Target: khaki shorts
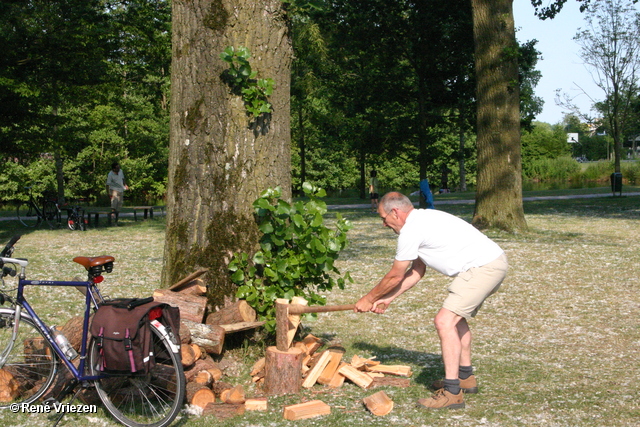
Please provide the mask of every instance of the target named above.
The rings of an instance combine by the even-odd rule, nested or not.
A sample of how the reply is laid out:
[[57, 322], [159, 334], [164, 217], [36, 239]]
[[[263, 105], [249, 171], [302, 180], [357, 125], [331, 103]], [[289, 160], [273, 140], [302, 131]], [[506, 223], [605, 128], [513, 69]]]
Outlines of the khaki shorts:
[[475, 316], [485, 300], [498, 290], [506, 274], [508, 267], [507, 256], [504, 254], [493, 261], [481, 267], [472, 268], [462, 273], [458, 274], [448, 288], [449, 294], [443, 304], [443, 308], [467, 319]]
[[111, 201], [111, 206], [112, 210], [118, 211], [122, 208], [123, 202], [123, 194], [124, 193], [113, 190], [110, 191]]

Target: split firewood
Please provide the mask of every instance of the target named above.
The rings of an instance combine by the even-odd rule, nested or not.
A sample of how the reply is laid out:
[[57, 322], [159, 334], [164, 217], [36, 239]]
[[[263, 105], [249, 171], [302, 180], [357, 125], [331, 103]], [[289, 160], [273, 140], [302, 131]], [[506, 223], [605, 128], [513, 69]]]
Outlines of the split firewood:
[[221, 394], [221, 399], [224, 403], [235, 404], [241, 404], [245, 403], [245, 393], [243, 388], [240, 384], [230, 389], [224, 390]]
[[264, 321], [256, 321], [252, 322], [244, 322], [229, 324], [224, 324], [218, 325], [224, 329], [226, 333], [233, 333], [258, 328], [262, 326], [267, 322]]
[[369, 387], [374, 379], [367, 374], [349, 365], [346, 365], [339, 369], [339, 372], [355, 384], [365, 389]]
[[217, 325], [208, 325], [194, 322], [184, 319], [182, 322], [190, 331], [192, 343], [197, 344], [202, 349], [208, 353], [215, 354], [221, 354], [223, 349], [225, 333], [224, 329]]
[[386, 386], [405, 388], [409, 387], [412, 384], [408, 378], [392, 377], [378, 377], [380, 378], [375, 378], [370, 387], [371, 388]]
[[379, 365], [375, 366], [366, 366], [366, 370], [372, 372], [377, 372], [385, 374], [395, 375], [398, 376], [411, 377], [412, 371], [410, 366], [398, 365]]
[[175, 292], [180, 290], [188, 286], [196, 279], [208, 271], [208, 269], [204, 268], [200, 269], [177, 282], [168, 288], [170, 290]]
[[192, 405], [197, 406], [204, 409], [209, 403], [215, 403], [215, 396], [212, 390], [206, 386], [192, 382], [188, 382], [186, 386], [186, 399], [188, 403]]
[[253, 366], [250, 373], [251, 376], [255, 376], [259, 374], [260, 372], [264, 371], [266, 360], [266, 358], [262, 357], [264, 358], [259, 359]]
[[158, 302], [166, 303], [173, 306], [179, 307], [181, 319], [197, 323], [203, 322], [207, 304], [207, 297], [203, 296], [187, 295], [172, 291], [168, 289], [156, 289], [153, 294], [154, 300]]
[[268, 399], [266, 398], [250, 398], [252, 399], [247, 399], [244, 404], [246, 410], [251, 411], [258, 411], [267, 410], [268, 408]]
[[327, 385], [328, 386], [332, 388], [339, 388], [343, 385], [346, 378], [346, 377], [339, 372], [340, 370], [343, 366], [347, 366], [347, 363], [343, 362], [341, 362], [333, 376]]
[[332, 347], [327, 350], [330, 354], [330, 360], [321, 374], [316, 381], [320, 384], [326, 385], [330, 383], [336, 372], [342, 360], [342, 358], [345, 352], [345, 349], [340, 347]]
[[321, 355], [318, 361], [312, 369], [308, 372], [306, 377], [302, 384], [302, 387], [309, 388], [313, 386], [328, 364], [331, 359], [331, 353], [328, 351], [324, 351]]
[[[301, 320], [301, 315], [294, 315], [288, 315], [289, 324], [289, 328], [287, 332], [287, 347], [291, 346]], [[291, 299], [291, 304], [308, 305], [308, 301], [301, 297], [295, 297]]]
[[245, 322], [256, 322], [256, 311], [244, 300], [239, 300], [234, 303], [208, 315], [206, 319], [205, 323], [211, 325], [227, 325]]
[[388, 397], [384, 391], [380, 391], [376, 393], [363, 399], [363, 403], [371, 413], [377, 416], [384, 416], [391, 412], [395, 403]]
[[292, 421], [331, 414], [331, 409], [329, 405], [319, 400], [316, 400], [294, 405], [284, 406], [284, 418]]
[[381, 362], [373, 360], [376, 357], [367, 359], [354, 355], [351, 362], [351, 366], [357, 369], [363, 370], [370, 366], [375, 366], [380, 364]]
[[245, 411], [245, 405], [243, 404], [212, 403], [207, 405], [204, 409], [202, 413], [203, 416], [214, 416], [218, 419], [226, 419], [234, 417], [234, 416], [243, 415]]
[[308, 349], [305, 343], [300, 341], [293, 344], [293, 347], [298, 348], [304, 351], [305, 354], [307, 354]]
[[19, 394], [20, 385], [13, 375], [5, 369], [0, 369], [0, 402], [10, 402], [14, 400]]
[[197, 359], [196, 359], [193, 348], [188, 344], [182, 344], [180, 347], [182, 364], [184, 368], [187, 368], [194, 364]]
[[321, 339], [316, 337], [311, 334], [309, 334], [304, 338], [302, 342], [304, 343], [307, 348], [306, 354], [307, 353], [309, 355], [313, 355], [322, 345], [322, 341]]
[[176, 292], [187, 295], [202, 296], [206, 296], [207, 292], [207, 287], [204, 281], [199, 278], [197, 278], [184, 285], [184, 287], [176, 291]]

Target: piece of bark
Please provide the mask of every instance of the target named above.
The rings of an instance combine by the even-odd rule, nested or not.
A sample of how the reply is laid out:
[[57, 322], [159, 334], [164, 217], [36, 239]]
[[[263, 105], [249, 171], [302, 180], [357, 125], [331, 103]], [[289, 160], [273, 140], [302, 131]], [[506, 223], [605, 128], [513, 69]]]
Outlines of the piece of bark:
[[302, 384], [302, 387], [307, 388], [311, 388], [315, 384], [317, 380], [331, 360], [331, 353], [328, 351], [324, 351], [321, 355], [318, 361], [312, 369], [308, 373]]
[[376, 372], [393, 375], [407, 377], [412, 377], [412, 372], [411, 367], [403, 365], [377, 365], [375, 366], [367, 366], [365, 370], [372, 372]]
[[[296, 334], [299, 325], [301, 320], [301, 315], [297, 314], [289, 315], [289, 328], [287, 332], [287, 339], [288, 347], [290, 347]], [[291, 304], [308, 305], [308, 301], [301, 297], [295, 297], [291, 299]]]
[[355, 384], [365, 389], [369, 387], [374, 380], [367, 374], [349, 365], [346, 365], [339, 369], [339, 372]]
[[183, 324], [189, 329], [192, 343], [196, 344], [207, 353], [216, 354], [221, 354], [223, 349], [225, 333], [224, 329], [217, 325], [208, 325], [194, 322], [184, 319]]
[[328, 387], [335, 388], [339, 388], [343, 385], [346, 378], [346, 377], [339, 372], [340, 368], [344, 367], [342, 366], [347, 366], [347, 363], [343, 362], [341, 362], [333, 376], [327, 385]]
[[317, 382], [320, 384], [326, 385], [330, 383], [342, 361], [342, 358], [345, 352], [345, 348], [335, 347], [327, 349], [330, 354], [330, 358], [329, 362], [324, 369], [319, 377], [318, 376]]
[[188, 320], [197, 323], [202, 323], [206, 309], [207, 303], [207, 297], [183, 294], [166, 289], [156, 289], [153, 294], [154, 300], [158, 302], [166, 303], [170, 305], [178, 307], [180, 310], [180, 316], [182, 320]]
[[168, 288], [169, 290], [173, 291], [177, 291], [181, 289], [208, 271], [208, 269], [204, 268], [198, 270], [177, 282]]
[[243, 415], [245, 411], [245, 405], [243, 404], [212, 403], [206, 406], [203, 410], [202, 415], [205, 416], [214, 416], [218, 419], [226, 419], [234, 417], [234, 416]]
[[394, 377], [381, 377], [379, 378], [375, 378], [370, 387], [371, 388], [386, 386], [404, 388], [408, 387], [412, 384], [408, 378]]
[[394, 402], [388, 397], [384, 391], [380, 391], [363, 399], [363, 403], [371, 413], [377, 416], [384, 416], [390, 413], [394, 406]]
[[224, 324], [218, 325], [222, 328], [228, 333], [232, 333], [239, 332], [252, 329], [255, 329], [262, 326], [267, 322], [264, 321], [256, 321], [252, 322], [244, 322], [229, 324]]
[[329, 405], [319, 400], [314, 400], [308, 402], [286, 406], [284, 408], [284, 418], [292, 421], [331, 414], [331, 409]]
[[256, 311], [244, 300], [239, 300], [234, 303], [208, 315], [205, 322], [206, 324], [215, 325], [226, 325], [247, 322], [256, 322]]
[[249, 411], [260, 411], [267, 410], [268, 408], [268, 400], [265, 396], [265, 398], [256, 398], [246, 399], [246, 400], [244, 404], [246, 410]]
[[264, 389], [267, 395], [277, 395], [300, 392], [301, 382], [302, 384], [301, 375], [302, 359], [304, 354], [300, 349], [292, 348], [285, 352], [279, 351], [275, 346], [267, 347], [265, 361], [265, 374]]

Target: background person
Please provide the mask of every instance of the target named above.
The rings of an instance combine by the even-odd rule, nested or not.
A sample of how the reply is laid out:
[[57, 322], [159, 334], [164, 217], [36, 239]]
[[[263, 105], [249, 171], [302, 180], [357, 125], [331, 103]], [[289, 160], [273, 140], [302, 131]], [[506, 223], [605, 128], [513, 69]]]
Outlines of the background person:
[[116, 225], [118, 225], [119, 213], [123, 204], [124, 191], [129, 189], [126, 183], [124, 174], [120, 167], [119, 163], [113, 162], [111, 171], [108, 174], [106, 184], [106, 189], [111, 201], [111, 213], [112, 219]]
[[424, 276], [427, 266], [441, 273], [454, 278], [448, 289], [449, 293], [434, 320], [435, 326], [440, 340], [445, 373], [445, 381], [437, 381], [439, 388], [433, 397], [419, 400], [419, 404], [429, 409], [452, 408], [464, 408], [463, 390], [470, 394], [478, 391], [471, 361], [471, 334], [467, 320], [475, 316], [485, 299], [497, 290], [505, 277], [508, 266], [506, 256], [500, 247], [469, 223], [453, 215], [433, 209], [414, 209], [410, 199], [399, 193], [393, 192], [384, 195], [377, 210], [384, 224], [399, 235], [395, 260], [390, 270], [373, 289], [357, 302], [355, 311], [383, 313], [394, 299], [415, 285]]
[[377, 172], [374, 168], [370, 173], [370, 180], [369, 191], [371, 203], [371, 208], [373, 212], [377, 212], [379, 195], [378, 192], [378, 185]]

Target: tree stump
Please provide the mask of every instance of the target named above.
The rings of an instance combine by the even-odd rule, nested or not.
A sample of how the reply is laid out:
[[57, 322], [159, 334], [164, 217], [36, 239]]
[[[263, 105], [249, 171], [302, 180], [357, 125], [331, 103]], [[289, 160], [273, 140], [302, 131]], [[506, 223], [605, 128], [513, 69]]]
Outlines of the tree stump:
[[286, 351], [279, 351], [275, 346], [267, 347], [265, 361], [265, 371], [264, 390], [269, 395], [276, 395], [294, 393], [299, 393], [302, 382], [301, 374], [302, 364], [302, 360], [304, 356], [304, 352], [297, 348], [291, 348]]

